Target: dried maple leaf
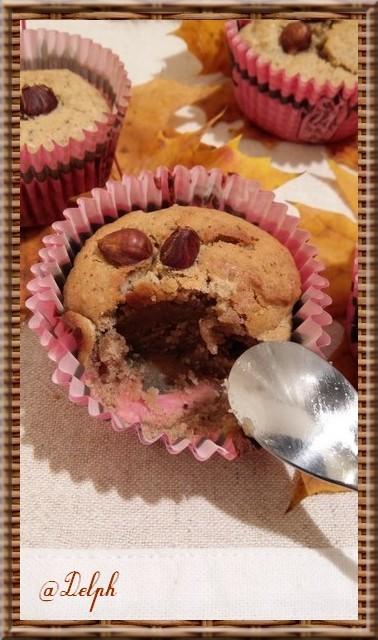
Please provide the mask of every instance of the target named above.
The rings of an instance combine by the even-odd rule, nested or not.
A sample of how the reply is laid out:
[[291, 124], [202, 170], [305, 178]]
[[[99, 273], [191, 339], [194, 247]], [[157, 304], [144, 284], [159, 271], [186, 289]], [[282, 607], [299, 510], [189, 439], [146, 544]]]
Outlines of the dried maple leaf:
[[183, 39], [186, 43], [190, 52], [202, 63], [201, 75], [221, 72], [227, 75], [231, 75], [231, 59], [225, 35], [225, 20], [210, 20], [202, 19], [200, 20], [183, 20], [180, 26], [173, 34]]
[[143, 170], [153, 170], [161, 166], [165, 166], [172, 169], [177, 163], [191, 168], [195, 164], [193, 160], [194, 155], [200, 144], [200, 139], [206, 129], [202, 128], [196, 132], [180, 134], [171, 137], [167, 137], [160, 133], [156, 139], [158, 147], [153, 154], [143, 154], [137, 155], [125, 153], [117, 153], [117, 160], [122, 170], [126, 173], [137, 175]]
[[338, 187], [341, 194], [349, 206], [356, 215], [358, 214], [358, 176], [343, 168], [338, 163], [331, 159], [328, 162], [335, 176]]
[[294, 178], [297, 175], [281, 171], [273, 166], [269, 157], [252, 157], [244, 154], [238, 150], [241, 137], [238, 136], [225, 145], [217, 148], [207, 146], [202, 144], [198, 149], [194, 158], [194, 164], [202, 164], [207, 168], [218, 168], [226, 172], [231, 172], [238, 173], [240, 176], [258, 181], [264, 189], [272, 190]]
[[182, 107], [194, 104], [199, 100], [211, 95], [219, 87], [211, 87], [207, 85], [185, 85], [176, 81], [163, 78], [157, 78], [149, 82], [135, 87], [132, 93], [132, 98], [120, 136], [117, 148], [118, 154], [126, 153], [134, 156], [138, 159], [144, 156], [148, 157], [159, 150], [160, 142], [157, 135], [161, 132], [165, 135], [172, 133], [173, 129], [170, 123], [173, 113]]
[[343, 164], [357, 171], [358, 167], [358, 154], [357, 137], [351, 139], [334, 142], [327, 145], [327, 152], [331, 155], [332, 159], [338, 163]]
[[204, 111], [208, 120], [212, 119], [218, 114], [223, 111], [222, 121], [229, 123], [236, 120], [245, 119], [236, 102], [231, 81], [227, 79], [227, 81], [218, 86], [214, 86], [214, 90], [206, 96], [202, 97], [194, 103]]
[[250, 122], [245, 121], [243, 125], [238, 129], [230, 131], [235, 135], [240, 135], [244, 138], [246, 138], [259, 141], [269, 148], [273, 148], [280, 142], [275, 136], [271, 135], [267, 132], [255, 125]]
[[330, 282], [330, 286], [328, 292], [332, 299], [332, 304], [328, 309], [333, 316], [343, 316], [344, 314], [351, 287], [353, 261], [358, 231], [356, 222], [349, 220], [346, 216], [332, 212], [313, 208], [300, 203], [294, 203], [300, 214], [299, 227], [306, 230], [310, 233], [310, 241], [318, 250], [319, 259], [324, 263], [326, 268], [323, 274]]
[[296, 471], [293, 479], [293, 490], [290, 502], [287, 508], [286, 513], [290, 512], [296, 506], [304, 499], [309, 496], [321, 493], [326, 493], [343, 492], [348, 491], [344, 487], [329, 483], [299, 471]]

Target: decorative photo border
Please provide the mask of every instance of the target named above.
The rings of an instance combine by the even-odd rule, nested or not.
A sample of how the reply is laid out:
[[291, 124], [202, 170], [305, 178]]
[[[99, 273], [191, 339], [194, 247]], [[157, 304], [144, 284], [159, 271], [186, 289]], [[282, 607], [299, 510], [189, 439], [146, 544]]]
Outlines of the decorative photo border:
[[[3, 499], [2, 523], [4, 532], [3, 553], [3, 600], [1, 638], [24, 637], [233, 637], [376, 637], [375, 568], [376, 465], [377, 383], [377, 278], [377, 154], [377, 70], [374, 65], [377, 55], [378, 13], [375, 5], [351, 5], [307, 6], [302, 10], [271, 5], [255, 5], [252, 14], [245, 5], [222, 6], [217, 7], [157, 5], [82, 5], [66, 4], [52, 6], [15, 2], [3, 8], [3, 54], [2, 165], [4, 178], [1, 182], [0, 193], [3, 214], [0, 218], [2, 272], [1, 277], [1, 345], [2, 365], [0, 374], [2, 431], [1, 480]], [[35, 621], [28, 623], [19, 620], [20, 501], [19, 480], [20, 371], [19, 252], [20, 231], [19, 180], [19, 105], [20, 21], [36, 19], [173, 19], [285, 17], [292, 15], [352, 17], [359, 19], [359, 204], [359, 344], [358, 348], [359, 434], [359, 618], [353, 622], [301, 620], [291, 621], [137, 621], [110, 621], [66, 622], [57, 624]]]

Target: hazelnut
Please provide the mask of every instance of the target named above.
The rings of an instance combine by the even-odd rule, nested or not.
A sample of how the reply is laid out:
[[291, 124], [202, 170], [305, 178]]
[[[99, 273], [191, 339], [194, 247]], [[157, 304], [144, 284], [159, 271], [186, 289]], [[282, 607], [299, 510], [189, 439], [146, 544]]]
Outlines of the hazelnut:
[[146, 234], [138, 229], [130, 228], [118, 230], [107, 235], [100, 239], [98, 243], [99, 250], [108, 262], [116, 266], [126, 266], [133, 265], [146, 259], [152, 256], [153, 250], [152, 243]]
[[21, 90], [20, 109], [22, 118], [33, 117], [43, 114], [48, 114], [56, 108], [58, 104], [57, 98], [52, 90], [45, 85], [41, 84], [42, 85], [24, 85]]
[[280, 37], [280, 45], [285, 52], [291, 54], [306, 50], [310, 47], [312, 36], [311, 31], [308, 25], [301, 21], [294, 21], [288, 23], [281, 32]]
[[189, 228], [177, 228], [164, 242], [160, 250], [160, 261], [166, 266], [179, 270], [188, 268], [193, 265], [197, 257], [200, 247], [200, 239], [197, 233], [193, 230]]

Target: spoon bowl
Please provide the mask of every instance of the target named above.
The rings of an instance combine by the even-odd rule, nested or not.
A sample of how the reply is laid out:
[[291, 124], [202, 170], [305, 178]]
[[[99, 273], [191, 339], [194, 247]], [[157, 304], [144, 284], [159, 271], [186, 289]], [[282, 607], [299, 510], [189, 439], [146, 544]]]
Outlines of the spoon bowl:
[[245, 351], [235, 362], [230, 372], [227, 384], [230, 406], [246, 435], [254, 439], [264, 448], [277, 457], [299, 469], [325, 480], [357, 490], [358, 478], [358, 396], [356, 390], [343, 375], [324, 359], [299, 344], [291, 342], [268, 342], [259, 344]]

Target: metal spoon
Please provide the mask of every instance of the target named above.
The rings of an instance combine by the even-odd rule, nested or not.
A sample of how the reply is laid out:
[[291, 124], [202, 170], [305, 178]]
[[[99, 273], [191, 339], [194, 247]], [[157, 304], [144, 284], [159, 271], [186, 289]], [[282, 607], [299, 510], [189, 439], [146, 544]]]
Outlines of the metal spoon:
[[263, 448], [284, 461], [314, 476], [356, 490], [358, 482], [357, 436], [358, 432], [358, 399], [357, 392], [344, 376], [326, 361], [305, 347], [293, 342], [270, 342], [259, 344], [249, 349], [238, 358], [231, 369], [227, 383], [230, 406], [246, 435], [255, 439]]

